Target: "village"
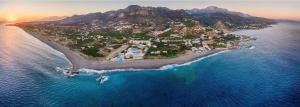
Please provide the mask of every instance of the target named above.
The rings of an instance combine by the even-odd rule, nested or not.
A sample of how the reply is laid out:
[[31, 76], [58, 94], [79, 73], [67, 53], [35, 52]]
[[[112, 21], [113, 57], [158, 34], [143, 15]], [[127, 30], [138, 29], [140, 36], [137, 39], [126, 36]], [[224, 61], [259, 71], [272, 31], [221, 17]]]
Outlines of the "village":
[[[188, 51], [191, 51], [195, 53], [204, 53], [217, 48], [238, 48], [238, 42], [242, 37], [238, 35], [229, 34], [225, 29], [215, 29], [211, 27], [207, 27], [201, 26], [198, 21], [187, 19], [183, 22], [170, 22], [166, 25], [158, 25], [146, 26], [138, 24], [133, 24], [121, 22], [118, 22], [108, 26], [98, 26], [97, 19], [90, 24], [72, 25], [44, 24], [29, 24], [19, 25], [28, 30], [39, 33], [41, 35], [46, 36], [50, 39], [75, 51], [81, 52], [85, 56], [89, 58], [95, 58], [103, 60], [116, 61], [148, 59], [167, 58], [173, 58], [184, 54]], [[250, 37], [243, 36], [244, 39]]]

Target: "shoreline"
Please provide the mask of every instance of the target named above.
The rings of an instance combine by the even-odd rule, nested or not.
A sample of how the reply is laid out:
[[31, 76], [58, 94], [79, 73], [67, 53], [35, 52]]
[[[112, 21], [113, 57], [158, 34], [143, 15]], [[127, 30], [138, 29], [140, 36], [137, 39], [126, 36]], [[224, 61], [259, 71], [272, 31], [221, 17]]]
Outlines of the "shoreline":
[[101, 70], [105, 70], [126, 69], [158, 69], [164, 66], [178, 64], [183, 64], [189, 62], [194, 61], [200, 58], [208, 56], [222, 51], [228, 50], [230, 50], [226, 48], [222, 49], [216, 49], [209, 51], [205, 53], [200, 53], [202, 54], [192, 52], [188, 52], [184, 55], [179, 56], [175, 58], [165, 59], [153, 59], [133, 60], [119, 62], [109, 61], [91, 60], [87, 59], [80, 55], [81, 54], [57, 43], [43, 36], [33, 32], [24, 29], [20, 27], [19, 28], [21, 29], [32, 36], [36, 38], [42, 42], [46, 44], [52, 48], [64, 54], [64, 56], [68, 59], [71, 64], [70, 74], [78, 73], [79, 68], [80, 69], [86, 69]]
[[92, 73], [96, 73], [101, 74], [105, 73], [118, 72], [125, 72], [132, 71], [130, 72], [141, 71], [148, 70], [159, 71], [173, 68], [182, 66], [186, 66], [192, 64], [192, 63], [200, 61], [206, 58], [210, 57], [223, 53], [230, 51], [232, 49], [228, 49], [226, 50], [220, 51], [210, 54], [209, 55], [197, 58], [194, 60], [189, 61], [184, 63], [178, 64], [171, 64], [162, 66], [158, 68], [147, 69], [141, 68], [143, 69], [133, 68], [119, 69], [103, 70], [99, 70], [89, 69], [83, 68], [79, 69], [79, 72]]
[[80, 65], [82, 64], [78, 62], [82, 61], [87, 61], [80, 56], [80, 54], [73, 51], [68, 48], [57, 43], [52, 41], [49, 39], [33, 32], [29, 31], [26, 30], [19, 27], [17, 27], [21, 29], [25, 32], [37, 39], [54, 49], [60, 52], [64, 55], [71, 65], [72, 71], [76, 71], [78, 68], [79, 70], [82, 65]]

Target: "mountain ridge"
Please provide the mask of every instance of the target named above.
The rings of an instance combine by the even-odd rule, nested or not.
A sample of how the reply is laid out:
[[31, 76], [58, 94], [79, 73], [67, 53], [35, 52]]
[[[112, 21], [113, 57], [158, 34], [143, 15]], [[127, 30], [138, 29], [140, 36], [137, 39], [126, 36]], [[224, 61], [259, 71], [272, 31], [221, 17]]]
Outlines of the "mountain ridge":
[[194, 17], [205, 25], [214, 27], [217, 24], [221, 22], [226, 26], [231, 29], [245, 29], [254, 27], [258, 27], [261, 28], [266, 26], [270, 24], [276, 23], [275, 20], [271, 19], [264, 18], [260, 17], [252, 16], [248, 14], [242, 13], [240, 12], [230, 11], [227, 9], [221, 8], [214, 6], [209, 6], [209, 7], [201, 9], [197, 9], [187, 10], [186, 11]]
[[198, 21], [203, 25], [206, 26], [216, 27], [222, 24], [222, 28], [235, 29], [261, 28], [266, 26], [270, 24], [276, 23], [275, 20], [264, 18], [253, 16], [243, 13], [239, 12], [231, 11], [227, 9], [221, 8], [215, 6], [211, 6], [201, 9], [196, 8], [188, 10], [180, 9], [173, 10], [166, 7], [145, 7], [137, 5], [130, 5], [123, 9], [114, 10], [105, 12], [99, 12], [91, 13], [80, 15], [74, 15], [58, 21], [55, 21], [61, 24], [95, 24], [104, 27], [114, 26], [113, 25], [126, 23], [129, 24], [136, 24], [144, 26], [155, 26], [160, 25], [165, 26], [169, 22], [182, 22], [185, 20], [190, 19]]
[[120, 22], [138, 24], [163, 24], [169, 21], [175, 21], [179, 20], [181, 21], [185, 18], [192, 18], [192, 16], [188, 14], [183, 10], [172, 10], [168, 8], [164, 7], [143, 7], [136, 5], [131, 5], [126, 8], [117, 10], [109, 11], [103, 13], [101, 12], [91, 13], [83, 15], [75, 15], [64, 19], [59, 21], [59, 22], [63, 24], [74, 23], [89, 23], [93, 20], [98, 20], [98, 24], [101, 24], [105, 26], [116, 22]]
[[189, 14], [198, 13], [198, 14], [205, 13], [225, 13], [229, 14], [236, 15], [243, 17], [254, 17], [252, 16], [251, 15], [240, 12], [231, 11], [227, 9], [223, 8], [220, 8], [216, 6], [208, 6], [208, 7], [200, 9], [198, 8], [194, 8], [190, 10], [186, 10]]

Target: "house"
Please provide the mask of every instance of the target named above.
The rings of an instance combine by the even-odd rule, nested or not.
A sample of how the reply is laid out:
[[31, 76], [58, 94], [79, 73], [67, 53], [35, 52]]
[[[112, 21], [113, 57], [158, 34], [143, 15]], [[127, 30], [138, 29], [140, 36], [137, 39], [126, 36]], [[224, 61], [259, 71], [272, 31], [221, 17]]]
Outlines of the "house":
[[171, 30], [171, 28], [167, 28], [169, 29], [165, 29], [164, 31], [154, 31], [153, 30], [152, 35], [156, 37], [162, 34]]
[[133, 44], [138, 46], [139, 45], [143, 44], [147, 46], [151, 47], [151, 41], [147, 40], [130, 40], [129, 43]]
[[144, 59], [145, 52], [144, 54], [143, 51], [143, 50], [135, 48], [128, 48], [126, 53], [125, 54], [125, 58], [128, 59], [132, 59], [130, 58], [135, 59]]
[[178, 34], [172, 34], [169, 36], [174, 37], [180, 37], [178, 38], [183, 37]]

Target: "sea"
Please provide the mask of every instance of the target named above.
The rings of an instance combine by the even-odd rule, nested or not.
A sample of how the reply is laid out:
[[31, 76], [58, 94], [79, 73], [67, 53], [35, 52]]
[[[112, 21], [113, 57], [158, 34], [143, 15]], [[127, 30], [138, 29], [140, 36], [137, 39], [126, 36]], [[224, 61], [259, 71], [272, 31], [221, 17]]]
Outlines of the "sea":
[[[295, 23], [281, 22], [265, 29], [255, 30], [243, 30], [232, 33], [253, 36], [258, 40], [242, 43], [254, 46], [250, 48], [236, 49], [219, 53], [188, 63], [181, 65], [168, 65], [160, 69], [146, 70], [136, 70], [132, 69], [124, 70], [114, 70], [119, 72], [112, 72], [100, 74], [101, 71], [82, 69], [79, 75], [72, 78], [64, 76], [62, 72], [59, 68], [66, 68], [70, 67], [70, 63], [63, 54], [51, 48], [37, 39], [17, 27], [0, 25], [0, 107], [209, 107], [300, 107], [300, 23]], [[99, 75], [109, 76], [109, 80], [102, 84], [96, 81]]]

